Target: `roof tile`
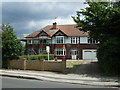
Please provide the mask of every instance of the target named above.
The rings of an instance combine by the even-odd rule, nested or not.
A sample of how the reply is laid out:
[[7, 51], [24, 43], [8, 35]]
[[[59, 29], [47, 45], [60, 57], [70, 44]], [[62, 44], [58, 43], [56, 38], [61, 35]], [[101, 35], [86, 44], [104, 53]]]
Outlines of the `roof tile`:
[[48, 35], [52, 36], [53, 35], [59, 30], [60, 30], [68, 36], [88, 36], [88, 33], [86, 32], [80, 31], [77, 27], [76, 29], [76, 24], [71, 24], [73, 25], [57, 25], [57, 28], [56, 29], [52, 29], [52, 25], [49, 25], [45, 27], [40, 29], [40, 31], [37, 31], [27, 36], [28, 37], [36, 37], [41, 31], [42, 30], [47, 30], [49, 31], [45, 31]]

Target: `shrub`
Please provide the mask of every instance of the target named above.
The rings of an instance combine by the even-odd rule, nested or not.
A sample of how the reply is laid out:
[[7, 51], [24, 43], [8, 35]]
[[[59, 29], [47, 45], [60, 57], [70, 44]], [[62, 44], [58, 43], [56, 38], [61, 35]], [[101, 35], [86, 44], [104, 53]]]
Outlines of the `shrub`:
[[[46, 54], [43, 54], [39, 55], [28, 55], [30, 56], [27, 55], [23, 56], [19, 56], [19, 59], [22, 60], [43, 60], [43, 59], [47, 60], [48, 59], [48, 55]], [[54, 54], [50, 54], [49, 57], [50, 60], [53, 60], [54, 58]]]
[[120, 67], [120, 38], [113, 38], [111, 39], [110, 39], [100, 45], [97, 51], [97, 54], [98, 62], [100, 66], [102, 71], [107, 74], [116, 74], [114, 75], [119, 74], [120, 74], [120, 69], [119, 71]]

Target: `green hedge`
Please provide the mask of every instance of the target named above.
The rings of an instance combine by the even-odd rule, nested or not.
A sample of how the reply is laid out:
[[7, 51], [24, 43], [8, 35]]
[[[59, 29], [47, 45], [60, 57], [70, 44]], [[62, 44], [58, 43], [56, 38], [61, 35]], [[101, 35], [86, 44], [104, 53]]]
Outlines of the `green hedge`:
[[104, 74], [109, 75], [113, 74], [116, 75], [120, 74], [120, 38], [114, 38], [110, 39], [99, 46], [98, 51], [97, 49], [97, 54], [98, 62], [100, 66], [102, 71], [103, 71]]
[[[48, 55], [46, 54], [43, 54], [39, 55], [31, 55], [19, 56], [19, 59], [22, 60], [44, 60], [42, 59], [48, 60]], [[50, 54], [49, 57], [50, 60], [53, 60], [54, 58], [54, 54]]]

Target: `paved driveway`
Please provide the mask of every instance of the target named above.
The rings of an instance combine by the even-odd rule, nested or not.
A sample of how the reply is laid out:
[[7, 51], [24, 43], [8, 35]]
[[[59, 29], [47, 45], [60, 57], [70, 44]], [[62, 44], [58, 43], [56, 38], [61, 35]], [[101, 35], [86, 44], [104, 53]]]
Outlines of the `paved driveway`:
[[[95, 77], [96, 76], [100, 76], [101, 74], [100, 69], [98, 63], [98, 61], [96, 60], [78, 60], [83, 64], [78, 65], [76, 70], [71, 72], [71, 73], [81, 75], [91, 76]], [[76, 67], [75, 65], [74, 67]], [[73, 60], [72, 59], [72, 61], [73, 61]], [[75, 59], [75, 61], [76, 61], [76, 60]]]

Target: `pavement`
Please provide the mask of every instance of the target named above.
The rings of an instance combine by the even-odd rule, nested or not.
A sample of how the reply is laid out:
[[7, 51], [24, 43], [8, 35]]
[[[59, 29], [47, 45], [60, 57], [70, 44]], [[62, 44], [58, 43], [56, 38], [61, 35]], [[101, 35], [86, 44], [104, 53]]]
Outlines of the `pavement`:
[[0, 70], [0, 75], [5, 76], [15, 77], [20, 78], [33, 79], [47, 81], [61, 82], [68, 83], [76, 84], [89, 85], [103, 86], [110, 87], [120, 87], [119, 82], [117, 78], [103, 78], [87, 77], [78, 75], [70, 74], [65, 75], [63, 74], [58, 74], [53, 72], [41, 71], [36, 71], [20, 70]]
[[101, 76], [99, 72], [101, 71], [97, 70], [98, 66], [98, 65], [95, 64], [97, 63], [86, 62], [88, 63], [84, 62], [75, 72], [71, 73], [66, 73], [68, 74], [62, 73], [53, 72], [45, 71], [40, 71], [24, 70], [20, 70], [4, 69], [0, 69], [0, 75], [4, 76], [15, 77], [20, 78], [33, 79], [47, 81], [57, 82], [66, 83], [76, 84], [87, 85], [103, 86], [108, 87], [120, 87], [120, 81], [119, 83], [120, 77], [107, 77]]

